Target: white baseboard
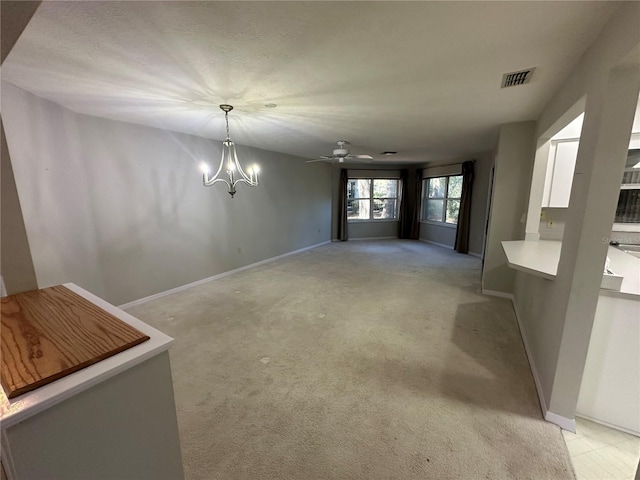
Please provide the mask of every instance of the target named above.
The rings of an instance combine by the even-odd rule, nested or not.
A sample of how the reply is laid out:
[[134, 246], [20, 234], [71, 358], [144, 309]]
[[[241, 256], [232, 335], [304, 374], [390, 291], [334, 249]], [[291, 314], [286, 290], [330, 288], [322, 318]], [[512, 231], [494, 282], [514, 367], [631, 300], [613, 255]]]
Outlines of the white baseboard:
[[514, 299], [513, 294], [504, 292], [490, 290], [482, 288], [482, 294], [490, 296], [494, 296], [497, 297], [510, 299], [513, 302]]
[[575, 433], [576, 431], [575, 424], [575, 420], [564, 417], [554, 413], [550, 411], [547, 411], [544, 416], [545, 420], [558, 426], [564, 430], [571, 431], [569, 432]]
[[546, 420], [547, 412], [547, 408], [546, 401], [544, 397], [542, 387], [528, 342], [521, 320], [521, 317], [516, 306], [513, 295], [511, 295], [512, 305], [521, 337], [528, 360], [536, 389], [539, 399], [541, 410]]
[[125, 310], [171, 294], [175, 293], [212, 281], [237, 273], [266, 264], [288, 256], [304, 252], [330, 243], [332, 241], [327, 241], [306, 247], [273, 257], [232, 270], [199, 280], [168, 290], [120, 305], [118, 308]]
[[346, 240], [351, 241], [361, 241], [380, 240], [385, 240], [398, 239], [398, 237], [396, 236], [388, 236], [386, 237], [367, 237], [349, 238]]
[[425, 239], [421, 238], [417, 239], [422, 242], [430, 244], [435, 245], [446, 248], [452, 250], [455, 248], [452, 246], [440, 243]]
[[576, 417], [583, 418], [592, 422], [600, 424], [610, 428], [624, 432], [637, 437], [640, 437], [640, 432], [632, 430], [613, 424], [591, 417], [580, 413], [576, 412]]
[[545, 420], [556, 425], [565, 430], [575, 433], [575, 420], [564, 417], [548, 410], [541, 383], [533, 357], [521, 319], [516, 305], [514, 296], [511, 294], [505, 294], [502, 292], [493, 292], [499, 294], [504, 298], [510, 298], [520, 333], [531, 371], [538, 396], [542, 414]]

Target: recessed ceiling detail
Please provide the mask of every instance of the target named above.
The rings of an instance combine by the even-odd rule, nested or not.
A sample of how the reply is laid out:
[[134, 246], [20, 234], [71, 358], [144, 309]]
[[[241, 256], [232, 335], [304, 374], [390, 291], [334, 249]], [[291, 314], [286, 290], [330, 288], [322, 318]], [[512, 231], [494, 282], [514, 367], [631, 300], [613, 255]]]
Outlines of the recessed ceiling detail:
[[521, 85], [529, 83], [533, 74], [535, 67], [528, 69], [509, 73], [505, 73], [502, 78], [501, 88], [505, 88], [510, 87]]

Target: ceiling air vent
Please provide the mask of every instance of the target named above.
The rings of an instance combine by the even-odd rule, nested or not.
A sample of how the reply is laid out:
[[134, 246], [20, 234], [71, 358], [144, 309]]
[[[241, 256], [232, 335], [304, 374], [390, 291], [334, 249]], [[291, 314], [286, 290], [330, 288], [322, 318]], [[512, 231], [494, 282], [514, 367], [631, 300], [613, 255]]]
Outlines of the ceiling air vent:
[[504, 74], [502, 78], [501, 88], [511, 87], [525, 84], [529, 83], [535, 69], [535, 67], [528, 69]]

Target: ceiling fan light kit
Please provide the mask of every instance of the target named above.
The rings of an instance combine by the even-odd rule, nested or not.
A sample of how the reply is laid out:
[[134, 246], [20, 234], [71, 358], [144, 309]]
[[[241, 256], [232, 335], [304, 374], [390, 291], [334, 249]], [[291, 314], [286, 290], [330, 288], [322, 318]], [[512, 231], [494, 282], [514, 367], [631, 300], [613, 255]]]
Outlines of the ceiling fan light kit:
[[[203, 185], [208, 187], [220, 182], [225, 183], [232, 198], [233, 198], [236, 192], [236, 185], [239, 183], [245, 183], [252, 187], [258, 185], [258, 177], [259, 169], [256, 164], [248, 168], [248, 175], [244, 171], [241, 166], [237, 156], [235, 145], [230, 138], [229, 131], [228, 114], [234, 107], [227, 104], [223, 104], [218, 106], [225, 112], [226, 134], [226, 140], [223, 142], [221, 159], [216, 173], [212, 176], [210, 176], [211, 169], [204, 161], [201, 165], [201, 169], [203, 173]], [[223, 168], [229, 180], [222, 177]]]

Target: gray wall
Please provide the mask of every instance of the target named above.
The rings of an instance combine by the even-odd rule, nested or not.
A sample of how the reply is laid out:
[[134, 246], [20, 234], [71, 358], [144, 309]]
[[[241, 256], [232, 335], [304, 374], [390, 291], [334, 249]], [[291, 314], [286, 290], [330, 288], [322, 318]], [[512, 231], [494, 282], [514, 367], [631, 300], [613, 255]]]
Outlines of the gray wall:
[[491, 204], [491, 213], [488, 230], [482, 281], [483, 290], [512, 294], [516, 271], [508, 267], [501, 243], [506, 240], [524, 240], [524, 230], [523, 215], [526, 215], [533, 155], [535, 122], [522, 122], [502, 126], [500, 130], [495, 160], [494, 183]]
[[[489, 192], [489, 179], [491, 168], [493, 164], [493, 152], [486, 152], [457, 161], [454, 173], [459, 173], [461, 163], [466, 160], [476, 159], [475, 168], [475, 175], [473, 187], [469, 247], [469, 252], [482, 256], [486, 223], [487, 204]], [[368, 238], [397, 237], [398, 229], [398, 222], [353, 222], [348, 225], [349, 239]], [[424, 223], [420, 223], [420, 239], [442, 244], [453, 248], [455, 241], [456, 228]], [[337, 238], [337, 228], [340, 166], [334, 166], [332, 172], [332, 239]], [[376, 175], [384, 175], [384, 171], [397, 172], [400, 168], [416, 169], [417, 165], [401, 166], [393, 165], [384, 167], [380, 166], [374, 171]], [[451, 171], [451, 165], [435, 166], [425, 164], [418, 167], [423, 168], [432, 168], [435, 173], [444, 175]], [[355, 172], [368, 170], [363, 166], [358, 167], [349, 166], [349, 170]]]
[[3, 431], [6, 436], [17, 479], [113, 480], [118, 479], [153, 480], [164, 479], [184, 480], [179, 434], [169, 358], [169, 353], [165, 351], [149, 359], [70, 397]]
[[574, 415], [593, 322], [607, 246], [601, 239], [610, 236], [619, 190], [619, 185], [626, 156], [638, 91], [640, 39], [637, 21], [640, 16], [640, 2], [625, 2], [613, 16], [544, 110], [537, 123], [535, 138], [550, 138], [559, 128], [558, 121], [576, 104], [586, 98], [584, 123], [562, 243], [562, 251], [555, 281], [548, 281], [519, 272], [513, 298], [531, 354], [530, 361], [542, 387], [542, 395], [550, 412], [571, 420]]
[[[399, 172], [402, 166], [380, 166], [376, 165], [376, 169], [371, 169], [371, 167], [366, 165], [354, 165], [334, 164], [332, 168], [332, 185], [331, 189], [332, 199], [332, 207], [331, 238], [336, 241], [337, 235], [339, 212], [338, 208], [340, 192], [339, 187], [340, 169], [347, 168], [350, 176], [365, 178], [399, 178]], [[367, 222], [361, 221], [359, 222], [347, 222], [348, 239], [386, 238], [398, 236], [398, 221], [375, 221]]]
[[238, 153], [244, 165], [258, 163], [261, 167], [261, 184], [253, 189], [240, 184], [235, 198], [231, 198], [222, 186], [203, 188], [198, 164], [203, 160], [214, 162], [221, 158], [220, 142], [152, 128], [77, 114], [2, 82], [2, 104], [7, 140], [39, 287], [71, 281], [112, 303], [121, 304], [330, 239], [331, 203], [331, 169], [325, 164], [306, 164], [303, 159], [277, 153], [239, 146]]
[[[0, 184], [0, 295], [18, 293], [38, 288], [37, 284], [16, 187], [3, 125], [1, 131], [1, 146], [0, 159], [1, 163]], [[40, 4], [40, 1], [2, 1], [0, 5], [1, 39], [0, 43], [1, 51], [1, 61], [3, 62]]]
[[494, 160], [494, 152], [484, 152], [473, 157], [476, 161], [474, 168], [474, 178], [472, 194], [471, 219], [469, 237], [469, 252], [479, 255], [484, 255], [484, 244], [487, 216], [487, 204], [489, 196], [490, 180], [490, 175]]
[[348, 222], [348, 239], [352, 240], [357, 239], [384, 238], [398, 238], [398, 221], [379, 221], [377, 222]]
[[454, 247], [457, 228], [454, 226], [450, 226], [438, 225], [433, 223], [421, 222], [420, 227], [419, 238], [424, 241], [431, 242], [452, 248]]
[[[469, 234], [469, 253], [482, 256], [484, 252], [484, 242], [487, 213], [487, 203], [489, 195], [489, 186], [490, 174], [494, 159], [494, 152], [484, 152], [471, 157], [458, 160], [455, 164], [435, 166], [426, 164], [421, 166], [425, 169], [424, 176], [453, 175], [461, 173], [461, 163], [468, 160], [475, 160], [474, 169], [474, 179], [472, 187], [471, 216]], [[420, 227], [420, 239], [437, 243], [454, 248], [455, 244], [456, 228], [449, 227], [425, 222], [421, 222]]]
[[7, 146], [3, 124], [1, 127], [0, 178], [0, 270], [3, 286], [6, 290], [6, 294], [13, 294], [37, 289], [37, 282], [34, 268], [17, 191], [10, 157]]

